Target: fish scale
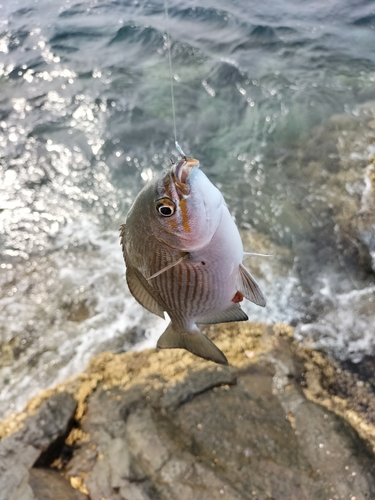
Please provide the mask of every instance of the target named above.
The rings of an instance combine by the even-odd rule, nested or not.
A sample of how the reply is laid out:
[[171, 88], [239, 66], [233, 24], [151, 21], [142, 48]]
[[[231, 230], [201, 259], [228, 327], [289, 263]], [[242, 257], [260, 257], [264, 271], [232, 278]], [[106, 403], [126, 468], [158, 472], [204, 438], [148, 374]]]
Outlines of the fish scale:
[[121, 241], [126, 267], [126, 276], [129, 289], [139, 303], [152, 312], [162, 317], [166, 311], [172, 320], [158, 341], [158, 348], [183, 348], [203, 358], [224, 364], [228, 363], [225, 355], [198, 328], [198, 324], [216, 323], [247, 320], [247, 316], [238, 304], [244, 297], [260, 306], [265, 306], [265, 299], [256, 281], [242, 264], [243, 250], [241, 238], [220, 191], [213, 185], [201, 170], [197, 159], [183, 158], [146, 185], [136, 198], [121, 229]]
[[212, 305], [209, 292], [214, 286], [214, 281], [208, 272], [201, 269], [202, 266], [186, 263], [185, 266], [180, 266], [173, 268], [154, 279], [153, 287], [160, 295], [166, 297], [165, 302], [167, 307], [175, 313], [181, 311], [179, 315], [186, 323], [185, 318], [196, 318], [212, 309]]

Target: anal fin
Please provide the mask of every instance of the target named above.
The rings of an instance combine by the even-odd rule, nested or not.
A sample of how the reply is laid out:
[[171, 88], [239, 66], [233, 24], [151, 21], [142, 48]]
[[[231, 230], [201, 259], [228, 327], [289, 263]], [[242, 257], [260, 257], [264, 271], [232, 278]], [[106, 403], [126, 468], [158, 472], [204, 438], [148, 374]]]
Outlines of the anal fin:
[[248, 318], [247, 314], [243, 311], [238, 303], [236, 303], [223, 311], [205, 315], [196, 319], [196, 323], [201, 324], [212, 324], [229, 322], [242, 321], [246, 321]]
[[144, 307], [151, 312], [165, 319], [164, 312], [162, 308], [147, 289], [148, 284], [145, 285], [141, 282], [134, 269], [127, 267], [126, 270], [126, 278], [128, 286], [132, 294], [137, 301]]
[[177, 332], [170, 323], [164, 333], [162, 334], [157, 343], [157, 347], [162, 348], [180, 348], [185, 349], [194, 354], [202, 358], [213, 361], [217, 363], [227, 365], [228, 363], [227, 359], [220, 349], [207, 337], [198, 330], [191, 332]]
[[257, 282], [246, 268], [240, 263], [239, 269], [238, 280], [238, 289], [244, 296], [246, 298], [252, 302], [262, 307], [265, 307], [266, 303], [265, 299], [263, 295]]

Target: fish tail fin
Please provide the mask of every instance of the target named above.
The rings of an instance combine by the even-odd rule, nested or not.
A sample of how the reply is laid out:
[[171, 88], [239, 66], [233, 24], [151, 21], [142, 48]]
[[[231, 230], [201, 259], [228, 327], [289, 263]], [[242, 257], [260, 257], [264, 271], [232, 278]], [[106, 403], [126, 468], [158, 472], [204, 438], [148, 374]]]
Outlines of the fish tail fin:
[[157, 345], [158, 348], [182, 348], [202, 358], [213, 361], [217, 363], [227, 365], [228, 363], [227, 359], [220, 349], [216, 345], [197, 329], [197, 330], [191, 332], [185, 331], [180, 332], [175, 330], [172, 325], [172, 323], [170, 323], [165, 331], [158, 340]]

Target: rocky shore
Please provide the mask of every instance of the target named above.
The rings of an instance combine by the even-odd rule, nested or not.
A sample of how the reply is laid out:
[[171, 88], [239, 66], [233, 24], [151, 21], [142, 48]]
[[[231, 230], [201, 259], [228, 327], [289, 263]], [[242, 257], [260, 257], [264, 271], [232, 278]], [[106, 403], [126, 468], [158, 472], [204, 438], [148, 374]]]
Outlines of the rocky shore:
[[362, 500], [375, 498], [375, 398], [371, 383], [362, 381], [359, 376], [337, 365], [320, 352], [299, 346], [293, 336], [293, 330], [289, 326], [242, 323], [207, 327], [206, 332], [228, 356], [230, 366], [224, 367], [197, 358], [181, 350], [131, 352], [119, 354], [103, 353], [93, 359], [85, 372], [33, 399], [23, 413], [2, 421], [0, 428], [0, 500], [177, 500], [254, 499], [261, 500], [312, 500], [333, 499]]

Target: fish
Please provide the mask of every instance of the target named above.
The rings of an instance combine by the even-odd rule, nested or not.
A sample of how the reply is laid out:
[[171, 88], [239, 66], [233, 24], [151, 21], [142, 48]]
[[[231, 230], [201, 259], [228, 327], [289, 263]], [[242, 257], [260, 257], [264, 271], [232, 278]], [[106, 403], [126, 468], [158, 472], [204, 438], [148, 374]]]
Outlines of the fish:
[[239, 304], [244, 298], [262, 307], [267, 304], [259, 285], [243, 264], [243, 260], [246, 256], [238, 229], [218, 188], [214, 186], [201, 169], [197, 159], [184, 156], [146, 184], [136, 197], [120, 229], [120, 241], [125, 262], [127, 285], [132, 295], [144, 308], [164, 319], [166, 312], [171, 321], [157, 343], [157, 348], [182, 348], [202, 358], [221, 364], [228, 364], [226, 356], [200, 329], [199, 325], [248, 320], [248, 317]]

